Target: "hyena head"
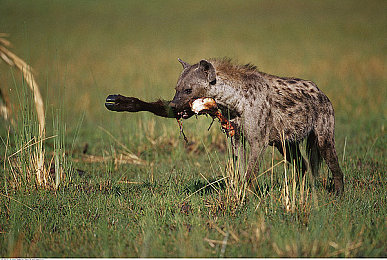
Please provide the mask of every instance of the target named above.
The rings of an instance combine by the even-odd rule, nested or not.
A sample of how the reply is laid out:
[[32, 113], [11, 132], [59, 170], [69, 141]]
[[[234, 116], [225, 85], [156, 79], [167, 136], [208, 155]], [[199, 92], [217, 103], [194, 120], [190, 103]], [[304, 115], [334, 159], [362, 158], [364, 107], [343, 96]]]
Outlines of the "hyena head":
[[176, 89], [176, 93], [170, 105], [172, 107], [177, 111], [183, 111], [179, 113], [184, 117], [188, 117], [187, 111], [191, 110], [190, 109], [190, 103], [194, 100], [198, 98], [205, 97], [211, 85], [216, 85], [216, 75], [215, 70], [212, 64], [205, 60], [201, 60], [198, 64], [190, 65], [182, 60], [178, 59], [183, 67], [183, 71], [180, 76], [177, 83]]

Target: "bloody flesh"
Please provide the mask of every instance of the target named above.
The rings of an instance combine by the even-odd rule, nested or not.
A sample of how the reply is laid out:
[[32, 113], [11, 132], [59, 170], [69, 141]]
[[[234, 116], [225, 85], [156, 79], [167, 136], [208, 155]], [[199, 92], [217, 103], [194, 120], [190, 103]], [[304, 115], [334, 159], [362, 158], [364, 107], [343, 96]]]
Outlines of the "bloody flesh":
[[221, 126], [223, 130], [226, 134], [227, 136], [232, 137], [235, 135], [235, 130], [233, 125], [228, 121], [226, 117], [225, 118], [219, 110], [217, 111], [216, 111], [215, 115], [210, 115], [217, 118], [218, 118], [221, 124]]
[[[214, 99], [210, 98], [200, 98], [195, 100], [190, 104], [192, 111], [199, 115], [203, 114], [207, 114], [211, 116], [212, 118], [216, 118], [220, 120], [222, 130], [225, 132], [228, 137], [231, 137], [235, 135], [235, 131], [234, 127], [228, 119], [220, 112]], [[181, 122], [178, 118], [177, 120], [180, 128], [181, 133], [182, 133], [185, 140], [186, 142], [187, 140], [183, 131], [182, 120]]]

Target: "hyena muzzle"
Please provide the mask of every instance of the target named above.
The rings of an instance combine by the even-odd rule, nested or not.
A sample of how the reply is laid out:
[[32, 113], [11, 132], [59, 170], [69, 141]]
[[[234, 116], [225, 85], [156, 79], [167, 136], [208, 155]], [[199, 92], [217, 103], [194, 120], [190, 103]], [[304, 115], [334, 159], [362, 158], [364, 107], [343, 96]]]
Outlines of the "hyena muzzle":
[[[332, 172], [335, 192], [340, 193], [344, 192], [343, 174], [339, 166], [334, 139], [334, 112], [332, 104], [326, 95], [311, 81], [296, 78], [280, 77], [260, 72], [252, 64], [240, 65], [234, 64], [228, 59], [216, 59], [202, 60], [198, 63], [191, 65], [179, 59], [183, 69], [176, 86], [176, 93], [172, 101], [145, 102], [133, 97], [126, 97], [119, 95], [108, 95], [105, 106], [110, 110], [135, 112], [140, 111], [148, 111], [160, 116], [170, 118], [189, 118], [194, 114], [190, 108], [191, 101], [204, 97], [214, 98], [223, 115], [227, 115], [236, 133], [232, 138], [234, 156], [239, 157], [241, 162], [248, 162], [243, 166], [247, 180], [251, 180], [252, 176], [258, 169], [258, 162], [268, 145], [275, 146], [281, 154], [286, 153], [286, 159], [292, 163], [296, 163], [303, 175], [308, 169], [306, 160], [302, 157], [299, 147], [299, 143], [306, 138], [306, 148], [310, 169], [313, 175], [317, 176], [320, 165], [323, 158]], [[242, 140], [247, 140], [250, 146], [249, 158], [245, 158], [245, 148]]]

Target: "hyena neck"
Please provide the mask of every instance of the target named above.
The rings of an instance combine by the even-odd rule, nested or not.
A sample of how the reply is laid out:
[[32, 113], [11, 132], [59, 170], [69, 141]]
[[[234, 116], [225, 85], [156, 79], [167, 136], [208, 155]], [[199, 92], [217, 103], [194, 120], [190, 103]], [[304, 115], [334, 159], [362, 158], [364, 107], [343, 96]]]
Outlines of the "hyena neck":
[[218, 105], [222, 107], [226, 108], [233, 112], [240, 115], [243, 114], [244, 108], [244, 101], [243, 103], [244, 98], [243, 93], [241, 93], [242, 88], [237, 88], [229, 81], [217, 80], [216, 85], [210, 86], [210, 88], [207, 92], [207, 96], [214, 98]]

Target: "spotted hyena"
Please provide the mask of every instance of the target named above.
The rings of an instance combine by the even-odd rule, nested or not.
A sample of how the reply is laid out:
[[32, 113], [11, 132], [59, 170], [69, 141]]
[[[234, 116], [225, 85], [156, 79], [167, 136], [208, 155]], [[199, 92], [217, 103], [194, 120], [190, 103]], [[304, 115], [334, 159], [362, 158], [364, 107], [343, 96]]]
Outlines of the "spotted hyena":
[[[242, 65], [233, 64], [229, 59], [216, 59], [202, 60], [198, 63], [191, 65], [179, 59], [183, 69], [176, 86], [176, 93], [172, 101], [159, 101], [148, 103], [133, 97], [126, 97], [119, 95], [109, 95], [105, 105], [109, 110], [134, 112], [141, 111], [149, 111], [159, 116], [173, 118], [188, 118], [194, 114], [190, 108], [190, 103], [197, 98], [206, 97], [213, 98], [224, 115], [228, 115], [236, 133], [232, 138], [234, 156], [240, 156], [244, 162], [245, 151], [242, 139], [247, 141], [251, 147], [245, 168], [247, 180], [251, 178], [258, 168], [257, 163], [268, 145], [275, 146], [282, 155], [286, 151], [288, 161], [297, 163], [303, 174], [308, 169], [307, 164], [299, 149], [299, 143], [306, 138], [306, 148], [311, 171], [316, 177], [323, 157], [333, 175], [335, 192], [342, 193], [344, 189], [343, 180], [343, 174], [339, 166], [334, 139], [334, 112], [332, 104], [326, 95], [318, 88], [314, 82], [297, 78], [280, 77], [261, 72], [252, 64]], [[281, 146], [284, 142], [286, 149]]]

